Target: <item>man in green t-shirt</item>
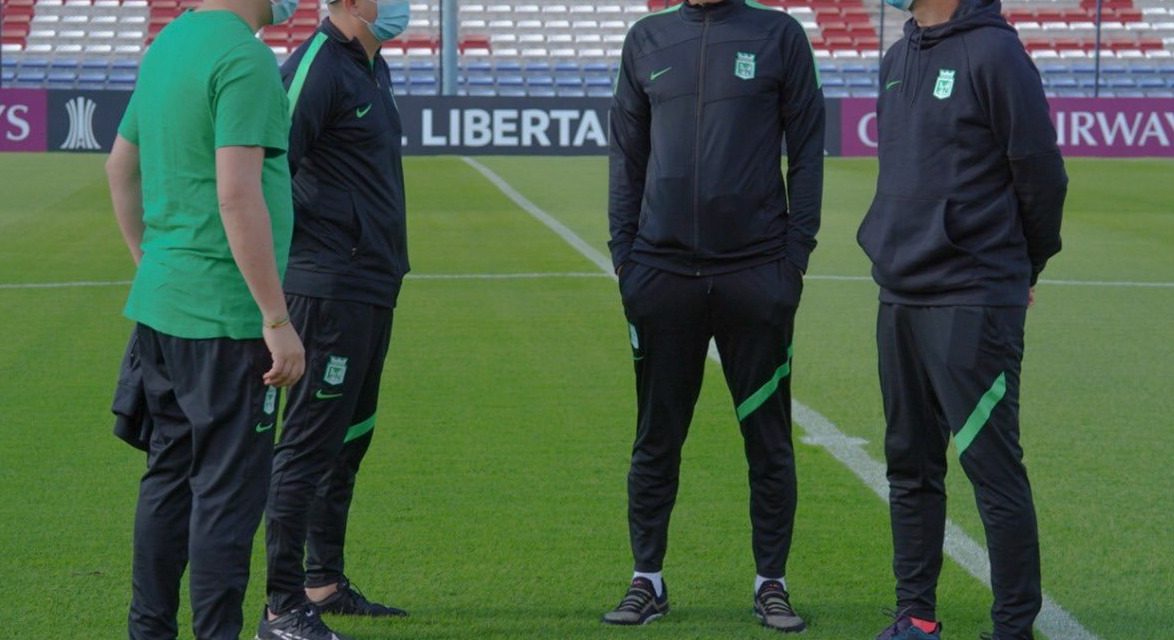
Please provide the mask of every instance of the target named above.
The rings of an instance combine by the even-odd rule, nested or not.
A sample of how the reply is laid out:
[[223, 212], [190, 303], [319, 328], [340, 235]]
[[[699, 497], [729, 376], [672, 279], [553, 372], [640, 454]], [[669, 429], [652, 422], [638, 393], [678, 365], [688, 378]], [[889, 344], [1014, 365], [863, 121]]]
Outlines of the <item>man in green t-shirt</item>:
[[162, 31], [142, 60], [138, 81], [106, 167], [118, 224], [138, 267], [124, 314], [134, 320], [148, 411], [154, 423], [146, 472], [142, 477], [135, 520], [132, 600], [129, 618], [130, 639], [175, 639], [181, 576], [188, 569], [194, 634], [197, 639], [237, 639], [243, 625], [241, 605], [247, 584], [252, 543], [266, 500], [276, 418], [276, 388], [294, 384], [304, 371], [304, 348], [289, 320], [281, 283], [292, 231], [292, 204], [286, 151], [289, 125], [288, 104], [272, 52], [253, 35], [262, 26], [293, 14], [288, 0], [206, 0], [197, 11], [184, 13]]

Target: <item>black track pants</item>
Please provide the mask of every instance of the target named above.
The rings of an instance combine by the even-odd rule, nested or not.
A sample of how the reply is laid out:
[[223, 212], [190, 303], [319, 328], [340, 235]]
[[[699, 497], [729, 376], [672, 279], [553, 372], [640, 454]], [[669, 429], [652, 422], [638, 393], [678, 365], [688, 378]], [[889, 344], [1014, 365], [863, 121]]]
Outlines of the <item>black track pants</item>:
[[182, 339], [162, 334], [140, 324], [136, 330], [148, 410], [154, 423], [149, 449], [147, 470], [141, 480], [134, 530], [133, 593], [129, 616], [129, 637], [133, 640], [172, 640], [176, 637], [181, 578], [186, 565], [189, 577], [194, 637], [200, 640], [237, 640], [243, 624], [241, 607], [248, 580], [253, 539], [264, 509], [276, 421], [277, 391], [262, 384], [262, 375], [269, 367], [270, 357], [262, 340]]
[[303, 588], [332, 584], [342, 575], [346, 523], [358, 468], [371, 440], [381, 377], [390, 337], [393, 309], [361, 303], [288, 295], [291, 320], [305, 344], [308, 365], [303, 379], [291, 389], [283, 427], [275, 452], [266, 516], [266, 542], [268, 562], [268, 602], [271, 610], [281, 614], [307, 601]]
[[953, 436], [963, 470], [972, 484], [987, 540], [994, 597], [992, 615], [997, 640], [1031, 640], [1032, 625], [1041, 605], [1040, 570], [1037, 527], [1031, 491], [1019, 443], [1018, 408], [1025, 314], [1023, 307], [923, 307], [881, 304], [877, 331], [880, 377], [887, 426], [885, 444], [889, 485], [898, 608], [924, 619], [935, 619], [935, 590], [941, 566], [946, 510], [945, 482], [948, 440]]
[[785, 259], [731, 273], [707, 277], [682, 276], [631, 262], [621, 272], [620, 287], [631, 334], [635, 364], [638, 408], [636, 433], [628, 482], [630, 539], [637, 571], [660, 571], [666, 551], [669, 519], [677, 495], [680, 458], [702, 381], [709, 341], [715, 339], [741, 428], [749, 471], [752, 547], [758, 573], [768, 577], [783, 577], [791, 543], [796, 501], [796, 482], [791, 434], [790, 376], [793, 323], [802, 287], [801, 273]]

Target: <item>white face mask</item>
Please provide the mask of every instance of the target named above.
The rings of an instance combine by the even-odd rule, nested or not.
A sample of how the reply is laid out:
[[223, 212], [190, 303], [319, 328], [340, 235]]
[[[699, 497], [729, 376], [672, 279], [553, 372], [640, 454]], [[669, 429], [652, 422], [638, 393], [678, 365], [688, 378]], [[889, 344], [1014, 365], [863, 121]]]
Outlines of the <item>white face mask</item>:
[[376, 19], [372, 22], [368, 22], [360, 17], [375, 38], [382, 43], [397, 37], [407, 28], [410, 17], [410, 7], [409, 0], [370, 0], [377, 5]]
[[271, 0], [272, 18], [271, 24], [279, 24], [290, 19], [296, 11], [298, 7], [298, 0]]
[[883, 0], [888, 4], [902, 10], [910, 11], [915, 0]]

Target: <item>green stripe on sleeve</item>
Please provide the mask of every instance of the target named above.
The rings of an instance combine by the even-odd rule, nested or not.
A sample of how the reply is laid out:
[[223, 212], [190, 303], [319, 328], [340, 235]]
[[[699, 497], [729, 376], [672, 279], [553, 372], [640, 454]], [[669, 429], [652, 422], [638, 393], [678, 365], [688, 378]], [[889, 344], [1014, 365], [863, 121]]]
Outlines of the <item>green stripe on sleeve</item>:
[[375, 425], [375, 417], [373, 414], [371, 417], [359, 423], [349, 427], [344, 438], [344, 444], [354, 440], [365, 435], [373, 430]]
[[311, 65], [318, 52], [328, 37], [324, 32], [318, 32], [310, 44], [299, 64], [287, 93], [289, 100], [289, 115], [292, 117]]
[[737, 420], [741, 421], [758, 409], [776, 392], [781, 381], [791, 373], [791, 362], [793, 354], [793, 344], [787, 347], [787, 358], [776, 370], [770, 380], [752, 394], [736, 407]]
[[968, 418], [963, 426], [955, 436], [954, 440], [959, 458], [971, 444], [988, 421], [995, 407], [1004, 397], [1006, 390], [1005, 373], [1000, 373], [992, 385], [984, 394]]

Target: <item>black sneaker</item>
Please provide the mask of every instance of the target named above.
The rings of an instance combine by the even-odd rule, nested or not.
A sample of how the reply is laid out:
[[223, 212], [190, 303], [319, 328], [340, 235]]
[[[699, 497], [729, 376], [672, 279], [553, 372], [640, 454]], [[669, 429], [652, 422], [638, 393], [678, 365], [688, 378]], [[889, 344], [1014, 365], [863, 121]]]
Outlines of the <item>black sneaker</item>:
[[937, 623], [934, 631], [927, 633], [912, 624], [912, 618], [907, 614], [908, 608], [899, 612], [889, 611], [883, 612], [893, 618], [893, 623], [878, 634], [874, 640], [940, 640], [941, 624]]
[[765, 627], [784, 632], [802, 632], [806, 627], [804, 620], [796, 614], [789, 602], [789, 595], [779, 580], [767, 580], [760, 587], [754, 598], [754, 614]]
[[603, 615], [602, 620], [606, 624], [625, 625], [642, 625], [653, 621], [668, 613], [669, 609], [669, 604], [667, 596], [667, 584], [662, 584], [663, 593], [660, 597], [656, 597], [654, 586], [649, 579], [642, 577], [636, 577], [632, 581], [626, 594], [617, 607]]
[[332, 631], [321, 619], [315, 606], [311, 604], [307, 604], [289, 611], [273, 620], [269, 620], [267, 608], [263, 611], [262, 618], [259, 628], [254, 640], [348, 640], [347, 638]]
[[404, 610], [369, 601], [345, 576], [337, 584], [337, 591], [322, 601], [315, 603], [321, 613], [339, 615], [365, 616], [376, 617], [405, 617], [409, 614]]

